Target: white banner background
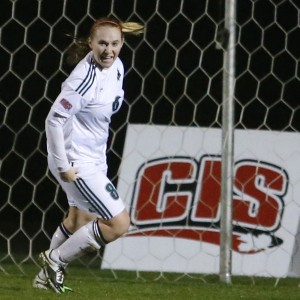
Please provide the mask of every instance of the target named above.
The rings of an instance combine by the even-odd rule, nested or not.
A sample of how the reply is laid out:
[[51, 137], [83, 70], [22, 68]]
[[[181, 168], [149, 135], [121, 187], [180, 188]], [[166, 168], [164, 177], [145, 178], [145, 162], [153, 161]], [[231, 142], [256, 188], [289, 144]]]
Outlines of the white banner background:
[[[246, 275], [284, 277], [289, 274], [290, 265], [294, 250], [299, 219], [300, 205], [300, 137], [297, 133], [289, 133], [249, 130], [235, 130], [235, 161], [248, 160], [263, 161], [281, 168], [285, 170], [288, 176], [288, 182], [287, 191], [283, 198], [284, 208], [280, 226], [274, 235], [284, 241], [281, 245], [272, 247], [252, 254], [233, 251], [232, 264], [232, 275]], [[205, 128], [138, 125], [129, 125], [128, 127], [117, 190], [129, 209], [131, 209], [136, 177], [141, 166], [150, 160], [172, 157], [189, 157], [198, 161], [205, 155], [221, 156], [221, 130]], [[105, 250], [102, 268], [151, 271], [167, 271], [189, 273], [219, 273], [219, 245], [203, 241], [171, 237], [149, 236], [144, 229], [144, 236], [126, 236], [108, 245]], [[261, 240], [257, 241], [254, 236], [248, 236], [250, 243], [265, 243]]]

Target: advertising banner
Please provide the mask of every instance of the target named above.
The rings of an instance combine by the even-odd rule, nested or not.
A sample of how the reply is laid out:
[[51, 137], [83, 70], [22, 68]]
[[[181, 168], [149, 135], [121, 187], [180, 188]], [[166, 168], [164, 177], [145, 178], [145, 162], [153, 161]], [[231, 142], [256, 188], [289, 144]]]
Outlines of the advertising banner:
[[[108, 245], [105, 250], [102, 268], [134, 270], [194, 273], [219, 273], [220, 237], [221, 163], [221, 129], [169, 126], [129, 125], [127, 131], [117, 190], [120, 196], [124, 201], [130, 214], [132, 225], [128, 233], [120, 239]], [[300, 137], [295, 133], [254, 130], [236, 130], [234, 138], [235, 142], [234, 155], [232, 239], [232, 275], [247, 275], [284, 277], [289, 275], [298, 276], [291, 259], [297, 254], [297, 237], [300, 208]]]

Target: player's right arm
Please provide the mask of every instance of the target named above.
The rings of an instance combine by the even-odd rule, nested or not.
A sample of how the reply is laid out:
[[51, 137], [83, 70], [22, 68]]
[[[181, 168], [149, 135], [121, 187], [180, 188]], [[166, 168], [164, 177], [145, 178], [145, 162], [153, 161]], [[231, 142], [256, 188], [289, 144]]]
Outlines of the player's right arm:
[[45, 124], [47, 140], [47, 148], [48, 152], [53, 158], [58, 171], [61, 177], [64, 181], [68, 182], [76, 180], [77, 169], [72, 168], [69, 162], [66, 151], [66, 147], [65, 134], [64, 129], [67, 124], [66, 124], [71, 117], [77, 113], [80, 109], [86, 105], [86, 100], [81, 97], [78, 93], [66, 85], [53, 104], [47, 117]]
[[62, 180], [66, 182], [71, 182], [76, 180], [77, 176], [78, 170], [70, 165], [66, 154], [65, 147], [64, 135], [63, 130], [63, 126], [68, 118], [62, 116], [58, 114], [51, 109], [46, 119], [45, 127], [46, 129], [47, 143], [48, 153], [52, 156], [54, 160], [59, 173]]
[[94, 74], [95, 71], [90, 64], [86, 63], [86, 59], [79, 63], [63, 84], [61, 93], [58, 96], [53, 104], [49, 113], [46, 119], [46, 129], [48, 152], [53, 158], [60, 176], [63, 181], [70, 182], [76, 180], [78, 170], [72, 167], [69, 162], [66, 151], [66, 145], [64, 127], [67, 121], [84, 107], [85, 107], [90, 100], [91, 95], [89, 89], [86, 92], [84, 96], [80, 94], [76, 87], [85, 87], [87, 83], [89, 83], [90, 78], [89, 74]]

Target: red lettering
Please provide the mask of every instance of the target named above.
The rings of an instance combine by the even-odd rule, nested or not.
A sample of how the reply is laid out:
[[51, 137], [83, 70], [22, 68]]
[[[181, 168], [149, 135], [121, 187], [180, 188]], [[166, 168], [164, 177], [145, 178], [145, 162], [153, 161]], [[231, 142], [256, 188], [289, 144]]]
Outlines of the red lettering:
[[264, 230], [271, 230], [276, 228], [279, 224], [281, 217], [283, 206], [282, 196], [284, 195], [287, 187], [287, 181], [286, 174], [281, 170], [266, 164], [246, 161], [238, 164], [235, 177], [235, 194], [237, 194], [233, 201], [233, 209], [234, 213], [233, 218], [235, 224], [247, 227]]
[[[197, 163], [193, 160], [188, 158], [171, 158], [151, 161], [141, 167], [138, 174], [132, 205], [131, 216], [134, 223], [139, 226], [150, 224], [162, 224], [170, 222], [175, 223], [185, 220], [200, 223], [206, 223], [209, 228], [220, 221], [221, 214], [220, 209], [221, 187], [221, 157], [205, 156], [201, 161], [196, 192], [194, 189], [196, 182]], [[267, 231], [275, 230], [280, 224], [283, 208], [283, 197], [286, 193], [288, 181], [286, 172], [277, 167], [266, 163], [249, 160], [237, 162], [235, 168], [233, 207], [233, 224], [245, 228]], [[188, 214], [191, 209], [191, 215]], [[181, 187], [185, 184], [185, 188]]]
[[193, 183], [195, 179], [197, 167], [196, 163], [189, 159], [179, 158], [174, 159], [160, 160], [145, 164], [141, 169], [138, 176], [138, 180], [135, 193], [136, 199], [134, 199], [135, 204], [132, 206], [136, 209], [132, 213], [132, 219], [135, 220], [136, 224], [146, 224], [148, 223], [177, 221], [186, 218], [191, 203], [192, 195], [191, 191], [181, 191], [177, 189], [168, 192], [167, 185], [174, 185], [179, 188], [182, 183]]
[[196, 194], [195, 201], [192, 216], [192, 221], [205, 222], [211, 222], [218, 221], [220, 217], [220, 213], [219, 208], [221, 193], [221, 157], [206, 157], [201, 160], [201, 165], [197, 195]]

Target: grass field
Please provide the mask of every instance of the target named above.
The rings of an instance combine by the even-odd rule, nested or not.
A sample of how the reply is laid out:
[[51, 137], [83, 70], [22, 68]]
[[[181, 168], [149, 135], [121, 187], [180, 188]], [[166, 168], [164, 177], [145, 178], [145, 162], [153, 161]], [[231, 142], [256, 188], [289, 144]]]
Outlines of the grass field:
[[32, 279], [38, 270], [37, 266], [31, 265], [23, 266], [24, 275], [20, 270], [8, 265], [0, 266], [6, 273], [0, 271], [0, 300], [13, 299], [23, 300], [50, 299], [70, 299], [87, 300], [91, 299], [132, 300], [138, 300], [142, 299], [157, 300], [191, 300], [195, 299], [200, 300], [226, 299], [231, 300], [241, 299], [256, 300], [264, 299], [265, 300], [279, 300], [300, 299], [300, 288], [298, 287], [299, 279], [292, 278], [276, 280], [275, 278], [239, 277], [233, 277], [231, 285], [220, 283], [218, 275], [208, 276], [204, 275], [197, 277], [182, 276], [179, 280], [179, 274], [164, 274], [164, 277], [154, 273], [140, 273], [138, 277], [136, 272], [117, 271], [117, 280], [111, 271], [89, 270], [84, 267], [70, 266], [66, 278], [66, 284], [75, 290], [72, 292], [60, 295], [51, 291], [39, 290], [32, 288]]

